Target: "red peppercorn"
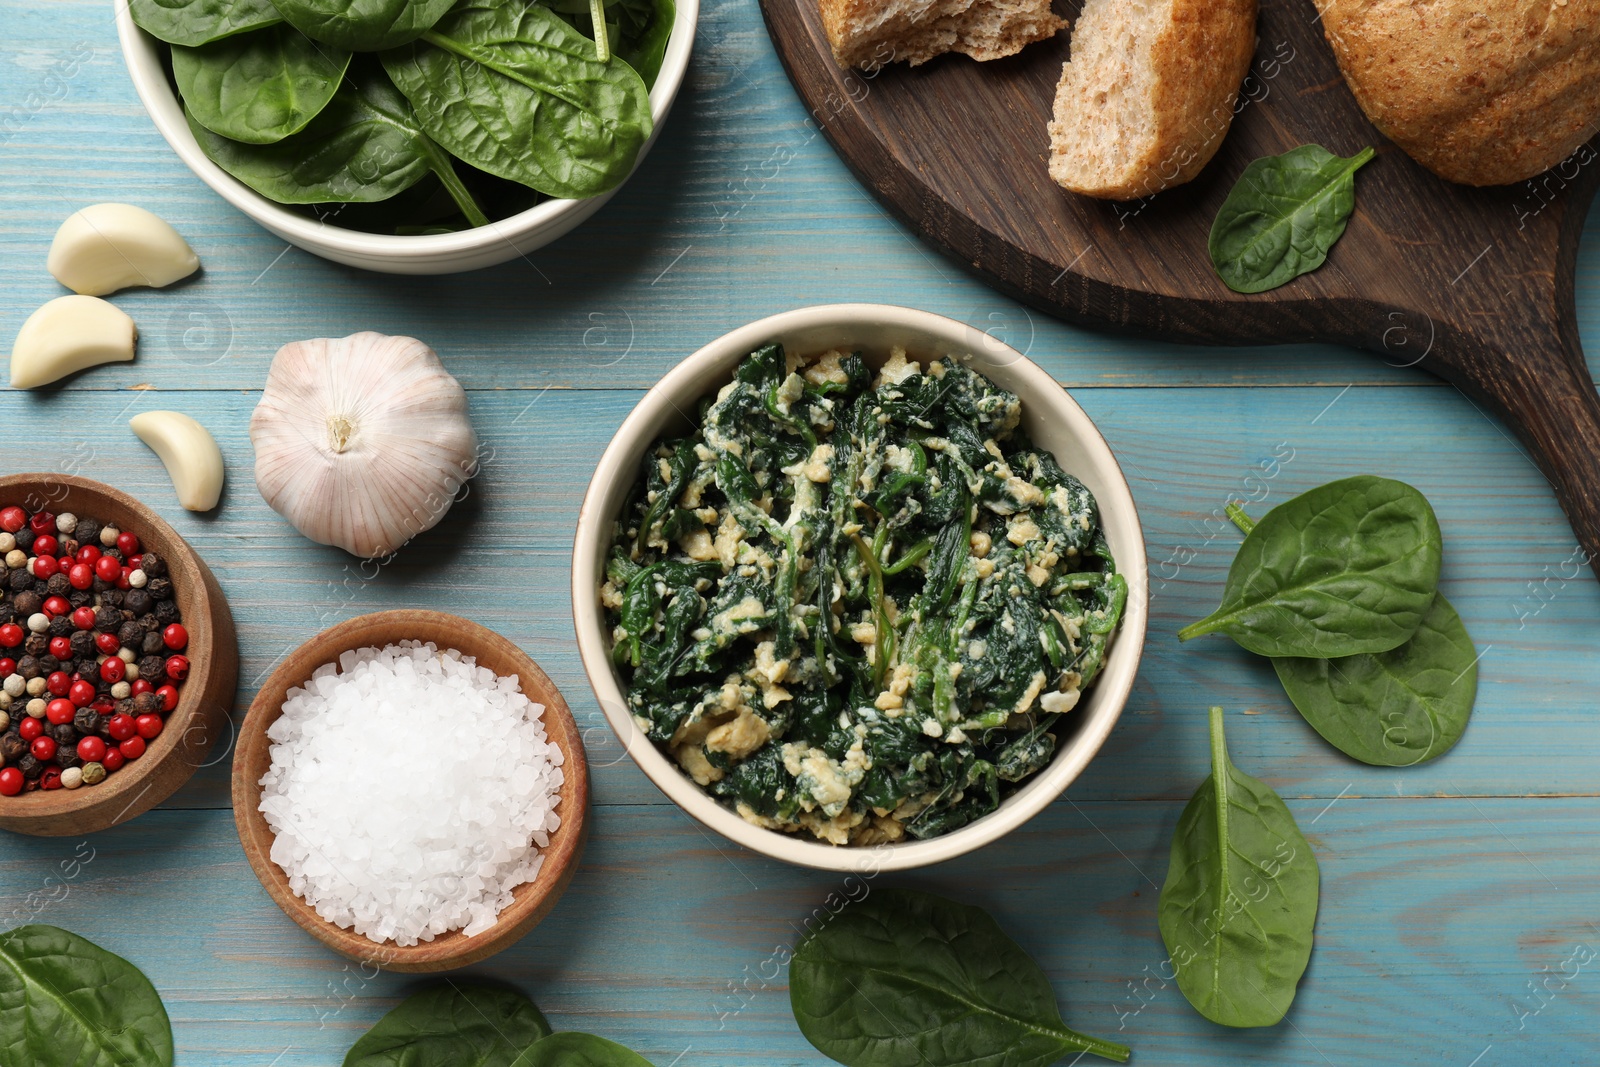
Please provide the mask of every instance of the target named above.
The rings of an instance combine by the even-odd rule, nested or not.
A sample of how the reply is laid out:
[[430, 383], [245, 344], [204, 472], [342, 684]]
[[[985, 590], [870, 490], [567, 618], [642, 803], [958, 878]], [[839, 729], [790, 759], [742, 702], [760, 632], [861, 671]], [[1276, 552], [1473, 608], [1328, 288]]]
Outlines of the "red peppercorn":
[[80, 707], [89, 706], [95, 699], [95, 686], [87, 681], [79, 679], [73, 682], [69, 689], [68, 697], [75, 706]]
[[121, 574], [116, 583], [118, 589], [124, 591], [128, 591], [132, 589], [132, 585], [130, 580], [131, 568], [124, 566]]
[[48, 702], [46, 714], [48, 720], [53, 726], [73, 722], [77, 708], [69, 699], [58, 698]]
[[96, 698], [94, 702], [90, 705], [95, 711], [102, 715], [109, 715], [115, 707], [115, 701], [108, 695], [102, 694]]
[[85, 606], [72, 611], [71, 619], [76, 629], [83, 630], [93, 630], [96, 620], [96, 614], [93, 608]]
[[124, 713], [119, 713], [110, 717], [107, 726], [110, 737], [119, 742], [127, 739], [135, 735], [136, 729], [135, 721], [133, 717]]
[[125, 558], [133, 556], [140, 552], [140, 540], [133, 532], [120, 532], [116, 540], [116, 546]]
[[171, 685], [163, 685], [155, 691], [162, 701], [162, 712], [172, 712], [178, 704], [178, 691], [176, 687]]
[[99, 671], [100, 679], [109, 684], [116, 684], [124, 679], [126, 672], [126, 662], [114, 656], [105, 660], [100, 664]]
[[141, 568], [143, 560], [142, 554], [126, 557], [126, 563], [129, 570], [135, 570]]
[[83, 738], [78, 742], [76, 750], [79, 758], [85, 762], [99, 762], [105, 754], [107, 749], [105, 742], [99, 736], [89, 736]]
[[23, 718], [19, 725], [19, 733], [23, 740], [30, 742], [42, 735], [44, 728], [44, 723], [39, 719], [29, 716]]
[[71, 605], [66, 598], [58, 596], [51, 596], [44, 601], [42, 607], [44, 612], [52, 618], [65, 615], [72, 611]]
[[46, 683], [47, 689], [53, 696], [60, 697], [66, 696], [70, 688], [71, 678], [66, 672], [58, 671], [51, 673], [47, 678]]
[[135, 735], [119, 743], [118, 750], [122, 756], [128, 760], [134, 760], [143, 755], [146, 749], [146, 742], [144, 738]]
[[92, 586], [94, 577], [94, 567], [87, 563], [74, 563], [68, 572], [69, 581], [74, 589], [87, 590]]
[[100, 559], [103, 553], [98, 545], [87, 544], [80, 547], [75, 557], [75, 562], [93, 565]]
[[[20, 769], [13, 767], [7, 767], [0, 771], [0, 796], [16, 796], [22, 792], [25, 779]], [[0, 518], [0, 525], [3, 525], [4, 518]]]
[[100, 761], [108, 772], [113, 772], [124, 766], [125, 758], [116, 746], [108, 746], [106, 753]]
[[14, 533], [20, 531], [27, 521], [27, 517], [22, 508], [13, 505], [0, 509], [0, 528], [7, 532]]
[[39, 557], [55, 557], [59, 550], [59, 544], [57, 538], [51, 535], [41, 535], [36, 537], [30, 549], [32, 554]]
[[151, 713], [136, 716], [135, 722], [137, 735], [146, 740], [154, 739], [161, 733], [163, 726], [163, 721], [160, 715]]
[[59, 564], [53, 556], [41, 554], [33, 561], [32, 572], [35, 578], [46, 581], [59, 572]]
[[64, 637], [50, 638], [48, 646], [49, 654], [60, 660], [70, 659], [72, 655], [71, 641]]
[[8, 623], [0, 626], [0, 644], [10, 649], [21, 645], [24, 639], [24, 632], [20, 626]]
[[153, 691], [154, 687], [148, 680], [141, 678], [134, 681], [131, 685], [131, 695], [136, 696]]
[[103, 633], [95, 635], [95, 645], [100, 652], [108, 656], [115, 656], [121, 646], [116, 634], [108, 633]]
[[61, 769], [57, 767], [49, 767], [41, 776], [39, 782], [41, 790], [53, 790], [62, 788], [61, 775]]
[[43, 762], [51, 761], [56, 753], [57, 744], [54, 738], [46, 735], [42, 735], [32, 740], [30, 744], [30, 751], [34, 758]]
[[175, 623], [166, 627], [163, 632], [163, 641], [167, 648], [177, 651], [181, 651], [186, 647], [188, 640], [187, 629], [181, 624]]
[[176, 682], [182, 682], [187, 678], [190, 668], [190, 660], [184, 655], [173, 655], [166, 660], [165, 669], [166, 676]]
[[15, 660], [9, 657], [0, 658], [0, 680], [15, 673], [17, 669], [17, 665]]
[[35, 534], [44, 534], [54, 529], [55, 525], [55, 515], [47, 511], [40, 511], [33, 514], [28, 520], [28, 524]]
[[120, 579], [122, 572], [122, 566], [116, 559], [103, 556], [94, 563], [95, 576], [108, 583], [115, 583]]

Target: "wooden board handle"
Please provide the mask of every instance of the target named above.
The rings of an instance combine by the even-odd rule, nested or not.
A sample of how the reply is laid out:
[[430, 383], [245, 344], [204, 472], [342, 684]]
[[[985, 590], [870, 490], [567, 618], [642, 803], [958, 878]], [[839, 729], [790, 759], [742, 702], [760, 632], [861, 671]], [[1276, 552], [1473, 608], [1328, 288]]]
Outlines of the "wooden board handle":
[[1547, 334], [1531, 332], [1501, 339], [1459, 334], [1454, 340], [1450, 366], [1432, 368], [1487, 404], [1518, 433], [1553, 488], [1570, 521], [1584, 559], [1600, 579], [1600, 398], [1588, 368], [1573, 317], [1562, 315], [1552, 343]]

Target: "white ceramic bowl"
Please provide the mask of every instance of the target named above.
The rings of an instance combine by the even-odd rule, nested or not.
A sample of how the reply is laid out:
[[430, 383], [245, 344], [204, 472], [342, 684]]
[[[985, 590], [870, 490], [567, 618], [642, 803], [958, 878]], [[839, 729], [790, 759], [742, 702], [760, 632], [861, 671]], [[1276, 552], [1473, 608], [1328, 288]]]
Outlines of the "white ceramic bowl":
[[[1142, 531], [1130, 489], [1111, 450], [1086, 414], [1046, 372], [1014, 350], [971, 326], [932, 313], [885, 305], [849, 304], [806, 308], [767, 318], [729, 333], [685, 359], [649, 391], [630, 414], [602, 456], [580, 511], [572, 565], [574, 619], [581, 658], [605, 715], [636, 764], [671, 799], [708, 828], [745, 847], [783, 861], [826, 870], [875, 872], [919, 867], [953, 858], [1006, 835], [1046, 807], [1078, 776], [1104, 742], [1130, 694], [1142, 652], [1147, 622], [1147, 565]], [[645, 451], [662, 435], [685, 433], [698, 399], [715, 393], [747, 354], [773, 340], [802, 353], [838, 348], [860, 350], [869, 358], [886, 356], [890, 345], [904, 345], [914, 358], [970, 355], [972, 367], [1021, 398], [1026, 431], [1095, 494], [1112, 552], [1130, 587], [1126, 613], [1100, 674], [1070, 718], [1053, 761], [1005, 800], [997, 811], [945, 836], [862, 849], [836, 846], [753, 826], [703, 791], [638, 729], [626, 709], [623, 681], [610, 660], [611, 642], [598, 597], [614, 523], [635, 480]]]
[[[225, 172], [202, 152], [187, 125], [180, 104], [164, 71], [161, 42], [137, 27], [125, 1], [116, 3], [116, 19], [121, 49], [138, 95], [163, 137], [187, 166], [218, 194], [276, 236], [317, 255], [343, 264], [386, 273], [429, 275], [460, 272], [492, 266], [533, 251], [561, 237], [597, 212], [617, 190], [583, 200], [555, 199], [489, 225], [449, 234], [407, 237], [366, 233], [329, 225], [268, 200]], [[641, 162], [661, 131], [687, 69], [698, 20], [699, 0], [677, 0], [676, 19], [659, 76], [650, 92], [653, 132], [638, 156]]]

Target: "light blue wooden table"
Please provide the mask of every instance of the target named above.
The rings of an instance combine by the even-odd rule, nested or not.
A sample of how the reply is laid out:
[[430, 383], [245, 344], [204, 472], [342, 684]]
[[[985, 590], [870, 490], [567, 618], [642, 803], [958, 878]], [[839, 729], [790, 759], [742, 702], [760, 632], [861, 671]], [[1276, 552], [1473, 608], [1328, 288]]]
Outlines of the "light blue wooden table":
[[[287, 248], [216, 198], [171, 154], [138, 104], [122, 65], [106, 0], [6, 1], [0, 47], [1, 332], [7, 344], [29, 311], [61, 291], [43, 268], [51, 233], [71, 210], [100, 200], [132, 200], [174, 221], [205, 262], [204, 277], [175, 291], [116, 296], [143, 330], [138, 360], [89, 372], [58, 392], [0, 395], [0, 470], [70, 470], [117, 484], [161, 510], [216, 569], [241, 629], [241, 707], [284, 651], [331, 622], [376, 609], [420, 604], [473, 616], [522, 644], [562, 687], [587, 732], [596, 806], [585, 864], [553, 915], [515, 948], [473, 970], [527, 990], [560, 1029], [586, 1029], [632, 1045], [661, 1067], [823, 1063], [793, 1027], [778, 950], [838, 880], [749, 855], [698, 830], [620, 754], [585, 683], [573, 645], [565, 584], [575, 512], [598, 453], [645, 387], [701, 343], [759, 316], [812, 303], [863, 299], [922, 306], [991, 330], [1057, 375], [1099, 424], [1126, 469], [1144, 520], [1152, 566], [1153, 620], [1141, 678], [1110, 743], [1062, 800], [1009, 839], [957, 862], [894, 880], [987, 906], [1049, 971], [1071, 1026], [1130, 1043], [1140, 1065], [1532, 1067], [1600, 1064], [1600, 960], [1600, 904], [1600, 593], [1545, 482], [1503, 428], [1439, 382], [1356, 353], [1316, 345], [1227, 351], [1095, 336], [1028, 311], [975, 283], [884, 216], [812, 130], [770, 47], [753, 0], [709, 0], [690, 75], [660, 144], [632, 182], [597, 219], [528, 261], [453, 279], [406, 279], [358, 273]], [[1323, 744], [1288, 705], [1269, 666], [1216, 639], [1179, 647], [1174, 630], [1213, 607], [1238, 538], [1214, 517], [1231, 496], [1254, 497], [1257, 511], [1337, 476], [1370, 471], [1411, 481], [1434, 501], [1447, 539], [1444, 585], [1482, 650], [1479, 706], [1462, 743], [1441, 761], [1402, 772], [1358, 766]], [[0, 839], [0, 925], [34, 920], [66, 926], [134, 960], [165, 996], [183, 1067], [327, 1066], [419, 980], [358, 972], [311, 941], [271, 903], [247, 867], [233, 829], [221, 746], [214, 762], [156, 812], [87, 840]], [[414, 334], [433, 344], [470, 393], [473, 419], [493, 455], [465, 503], [370, 581], [345, 556], [302, 540], [255, 493], [246, 425], [273, 351], [289, 340], [364, 330]], [[1271, 1030], [1232, 1033], [1201, 1020], [1160, 972], [1155, 906], [1176, 815], [1206, 770], [1205, 707], [1226, 705], [1234, 760], [1284, 795], [1321, 859], [1323, 900], [1312, 963], [1288, 1019]], [[229, 461], [222, 508], [201, 518], [180, 511], [160, 463], [125, 428], [130, 414], [162, 406], [192, 412], [214, 430]], [[1600, 350], [1600, 219], [1578, 264], [1583, 339]]]

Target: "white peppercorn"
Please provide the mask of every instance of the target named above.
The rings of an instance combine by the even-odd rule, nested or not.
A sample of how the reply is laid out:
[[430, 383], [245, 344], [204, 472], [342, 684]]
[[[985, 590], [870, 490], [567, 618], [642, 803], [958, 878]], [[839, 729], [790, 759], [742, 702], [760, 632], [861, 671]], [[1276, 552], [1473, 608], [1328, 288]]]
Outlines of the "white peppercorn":
[[27, 553], [17, 547], [7, 551], [5, 558], [5, 564], [8, 569], [15, 570], [23, 568], [28, 560]]
[[42, 675], [27, 680], [26, 687], [26, 691], [30, 697], [38, 698], [42, 698], [47, 690], [47, 679]]
[[111, 695], [115, 700], [128, 699], [131, 695], [131, 684], [125, 680], [114, 684], [111, 688]]
[[128, 580], [131, 587], [136, 588], [141, 588], [145, 587], [148, 581], [148, 577], [142, 569], [135, 569], [129, 573]]
[[0, 732], [2, 732], [8, 728], [10, 724], [10, 714], [4, 711], [0, 711]]
[[137, 657], [133, 649], [125, 646], [118, 649], [118, 657], [126, 663], [133, 663]]
[[2, 688], [8, 694], [14, 698], [22, 697], [26, 690], [26, 679], [19, 674], [13, 674], [5, 678]]
[[61, 534], [71, 536], [76, 529], [78, 520], [76, 516], [69, 512], [65, 512], [58, 515], [56, 519], [56, 528]]
[[34, 697], [28, 701], [25, 707], [26, 714], [30, 717], [38, 719], [46, 718], [48, 702], [41, 697]]
[[125, 678], [129, 683], [139, 680], [140, 673], [136, 663], [129, 662], [125, 669]]
[[28, 620], [28, 628], [31, 632], [36, 633], [43, 634], [48, 632], [50, 628], [50, 618], [42, 612], [37, 612], [30, 616]]
[[0, 553], [4, 553], [8, 554], [17, 547], [15, 538], [12, 533], [0, 531]]
[[83, 785], [85, 780], [82, 768], [74, 766], [66, 768], [61, 772], [60, 781], [62, 788], [69, 790], [76, 789]]
[[100, 532], [99, 538], [102, 545], [106, 547], [115, 547], [120, 531], [116, 528], [107, 524]]

